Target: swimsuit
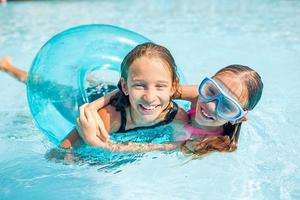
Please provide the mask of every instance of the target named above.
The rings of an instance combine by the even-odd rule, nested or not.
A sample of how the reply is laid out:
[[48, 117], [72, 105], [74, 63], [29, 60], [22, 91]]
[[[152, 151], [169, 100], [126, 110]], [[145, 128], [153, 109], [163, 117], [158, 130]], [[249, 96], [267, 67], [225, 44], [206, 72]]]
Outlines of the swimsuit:
[[189, 120], [190, 122], [184, 126], [184, 131], [185, 129], [186, 135], [182, 137], [181, 136], [179, 140], [182, 141], [189, 139], [191, 136], [196, 135], [223, 135], [224, 133], [224, 131], [223, 130], [213, 131], [209, 131], [202, 129], [194, 127], [191, 124], [191, 117], [195, 115], [196, 111], [196, 108], [191, 108], [188, 112], [188, 116], [190, 120]]
[[164, 125], [168, 124], [173, 121], [178, 111], [178, 106], [174, 101], [173, 103], [173, 107], [171, 107], [171, 108], [165, 117], [165, 119], [164, 120], [159, 122], [156, 124], [150, 126], [142, 127], [138, 127], [126, 130], [126, 125], [127, 121], [125, 107], [123, 107], [120, 109], [121, 119], [121, 125], [118, 131], [116, 132], [122, 132], [123, 133], [140, 129], [150, 129], [155, 127]]

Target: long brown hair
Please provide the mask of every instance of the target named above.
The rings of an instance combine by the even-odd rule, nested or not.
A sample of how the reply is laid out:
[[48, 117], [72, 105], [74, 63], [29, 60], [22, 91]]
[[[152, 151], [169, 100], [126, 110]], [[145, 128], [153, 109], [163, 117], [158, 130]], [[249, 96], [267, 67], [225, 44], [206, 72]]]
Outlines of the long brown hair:
[[[187, 143], [191, 141], [186, 141], [181, 145], [181, 149], [184, 153], [195, 156], [194, 158], [201, 157], [209, 153], [217, 151], [218, 152], [231, 152], [236, 150], [238, 145], [238, 141], [240, 133], [242, 122], [234, 124], [229, 122], [224, 125], [224, 130], [225, 134], [218, 136], [204, 136], [196, 141], [192, 141], [196, 144], [193, 149], [188, 148]], [[252, 110], [257, 104], [261, 97], [263, 89], [263, 83], [259, 74], [248, 66], [238, 65], [230, 65], [218, 71], [213, 77], [216, 77], [221, 74], [229, 73], [233, 73], [240, 80], [242, 85], [246, 88], [248, 96], [248, 102], [243, 106], [244, 110]]]
[[[127, 81], [128, 77], [128, 72], [130, 67], [135, 60], [143, 56], [146, 56], [150, 58], [158, 58], [162, 60], [168, 66], [171, 73], [172, 79], [172, 84], [175, 88], [175, 92], [178, 88], [178, 82], [179, 78], [177, 72], [177, 67], [175, 61], [173, 57], [168, 49], [160, 45], [152, 43], [153, 42], [148, 42], [136, 46], [134, 49], [129, 52], [123, 60], [121, 64], [121, 78], [122, 78], [126, 81]], [[123, 91], [121, 85], [121, 80], [122, 79], [120, 79], [118, 83], [119, 92], [110, 99], [110, 104], [116, 107], [116, 110], [119, 111], [123, 108], [128, 106], [129, 104], [129, 98]]]

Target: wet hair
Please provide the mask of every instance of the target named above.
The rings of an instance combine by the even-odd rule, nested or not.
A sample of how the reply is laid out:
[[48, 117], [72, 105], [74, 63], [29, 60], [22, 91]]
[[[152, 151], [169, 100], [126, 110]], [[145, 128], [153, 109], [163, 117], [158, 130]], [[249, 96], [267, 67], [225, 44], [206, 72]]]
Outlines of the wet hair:
[[118, 83], [119, 92], [113, 96], [110, 100], [110, 105], [115, 106], [117, 111], [119, 111], [125, 107], [129, 106], [129, 97], [123, 92], [121, 84], [121, 78], [123, 78], [126, 82], [128, 78], [128, 72], [130, 67], [135, 60], [144, 56], [148, 57], [149, 58], [157, 58], [164, 62], [171, 72], [172, 84], [175, 88], [176, 92], [178, 88], [178, 83], [179, 77], [177, 73], [177, 67], [175, 61], [173, 57], [168, 49], [160, 45], [151, 42], [147, 42], [136, 46], [134, 49], [129, 52], [123, 60], [121, 64], [121, 77]]
[[[182, 151], [187, 154], [192, 155], [196, 158], [201, 157], [209, 153], [214, 152], [231, 152], [236, 150], [238, 145], [238, 141], [240, 133], [242, 122], [234, 124], [228, 122], [223, 126], [225, 135], [215, 136], [210, 137], [208, 136], [204, 136], [197, 140], [197, 144], [194, 149], [188, 149], [186, 140], [181, 146]], [[244, 110], [252, 110], [256, 106], [260, 99], [262, 94], [263, 88], [263, 83], [259, 74], [248, 66], [239, 65], [235, 64], [236, 65], [230, 65], [219, 70], [213, 77], [216, 77], [222, 74], [226, 74], [230, 73], [235, 75], [235, 78], [238, 78], [246, 89], [248, 97], [248, 100], [245, 105], [243, 105]]]

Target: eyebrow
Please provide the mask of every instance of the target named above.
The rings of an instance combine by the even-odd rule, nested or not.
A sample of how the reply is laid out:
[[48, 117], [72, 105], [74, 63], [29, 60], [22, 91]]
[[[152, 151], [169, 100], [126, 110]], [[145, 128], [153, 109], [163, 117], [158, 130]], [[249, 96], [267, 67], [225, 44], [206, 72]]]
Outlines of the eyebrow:
[[[137, 82], [147, 82], [145, 80], [141, 79], [132, 79], [132, 81]], [[162, 83], [167, 84], [170, 82], [163, 80], [159, 80], [154, 83]]]
[[170, 82], [166, 81], [160, 80], [156, 82], [159, 83], [163, 83], [168, 84]]

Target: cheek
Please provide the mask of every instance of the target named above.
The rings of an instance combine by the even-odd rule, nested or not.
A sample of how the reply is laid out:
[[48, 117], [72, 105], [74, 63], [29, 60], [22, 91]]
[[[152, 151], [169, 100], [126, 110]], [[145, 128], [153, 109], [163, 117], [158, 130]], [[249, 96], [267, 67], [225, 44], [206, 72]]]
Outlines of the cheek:
[[166, 88], [163, 92], [166, 96], [171, 97], [175, 91], [175, 88], [174, 88], [170, 86]]
[[171, 100], [171, 96], [172, 94], [168, 91], [160, 91], [159, 93], [158, 91], [158, 96], [162, 101], [169, 102]]
[[204, 105], [204, 103], [199, 96], [197, 102], [196, 106], [196, 110], [199, 110], [201, 107], [203, 103]]
[[131, 88], [131, 89], [128, 90], [128, 93], [130, 102], [134, 102], [141, 98], [141, 92], [137, 90], [135, 90]]

